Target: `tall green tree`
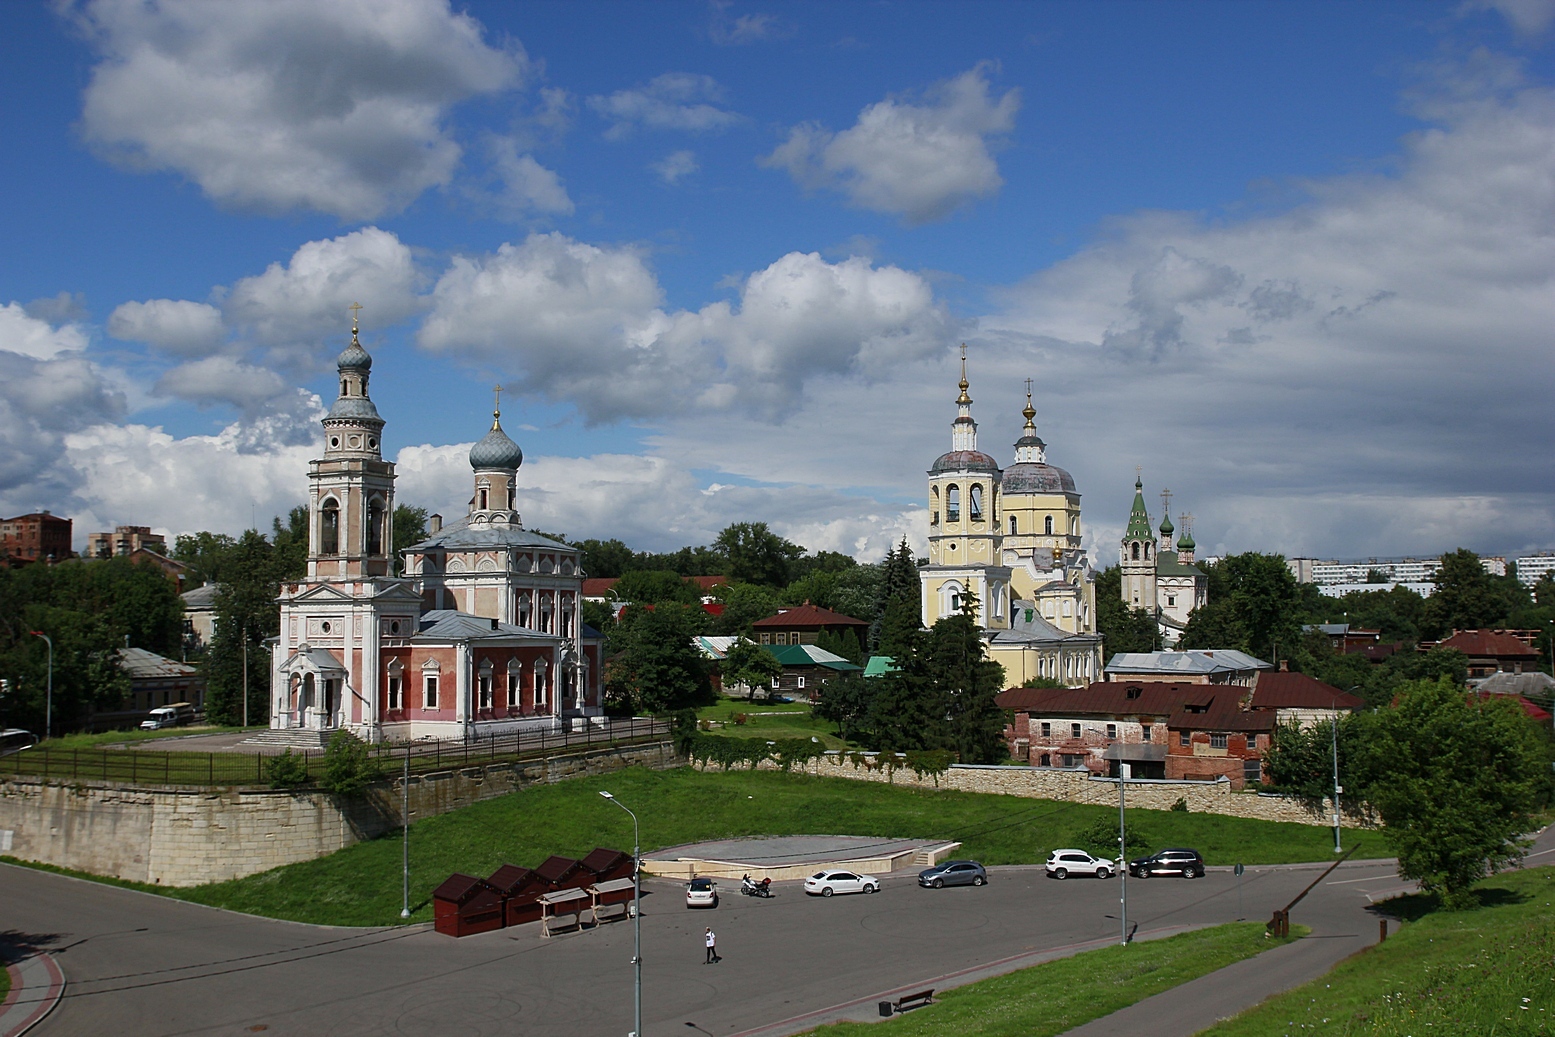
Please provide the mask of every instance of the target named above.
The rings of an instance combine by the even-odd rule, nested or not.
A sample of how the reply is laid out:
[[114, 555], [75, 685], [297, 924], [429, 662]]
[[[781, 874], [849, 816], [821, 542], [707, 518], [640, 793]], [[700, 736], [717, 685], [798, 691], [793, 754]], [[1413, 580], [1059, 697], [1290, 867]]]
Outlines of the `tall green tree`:
[[913, 640], [921, 628], [921, 584], [915, 559], [904, 536], [897, 548], [889, 551], [883, 563], [876, 606], [871, 620], [870, 649], [872, 653], [893, 656], [911, 650]]
[[618, 538], [602, 541], [595, 539], [585, 539], [572, 544], [584, 552], [583, 568], [591, 578], [618, 578], [634, 566], [634, 552]]
[[1294, 649], [1301, 636], [1301, 626], [1309, 620], [1305, 596], [1282, 556], [1250, 552], [1231, 556], [1205, 569], [1210, 578], [1208, 602], [1192, 613], [1180, 643], [1183, 648], [1239, 649], [1271, 661]]
[[642, 605], [670, 602], [693, 605], [701, 603], [702, 591], [698, 585], [675, 572], [666, 570], [634, 570], [621, 577], [613, 589], [614, 593], [620, 600]]
[[306, 505], [298, 505], [291, 509], [284, 526], [280, 517], [276, 516], [272, 522], [271, 542], [274, 549], [275, 577], [280, 581], [298, 581], [306, 576], [309, 545], [309, 528], [310, 516]]
[[606, 662], [604, 673], [607, 705], [616, 714], [656, 714], [710, 704], [714, 701], [705, 661], [692, 641], [704, 628], [707, 614], [696, 606], [663, 603], [652, 607], [627, 608], [609, 635], [610, 656]]
[[713, 546], [728, 559], [728, 575], [733, 579], [777, 589], [785, 588], [790, 583], [790, 569], [794, 562], [804, 554], [804, 549], [773, 533], [765, 522], [742, 522], [731, 524], [718, 534]]
[[279, 634], [279, 612], [276, 600], [282, 576], [274, 545], [255, 530], [248, 530], [239, 538], [222, 567], [221, 589], [215, 600], [215, 630], [206, 661], [208, 686], [207, 715], [216, 723], [235, 724], [244, 721], [244, 684], [247, 688], [247, 719], [251, 725], [268, 718], [268, 669], [264, 641]]
[[714, 595], [723, 606], [722, 614], [712, 619], [711, 628], [715, 634], [753, 637], [753, 623], [776, 614], [780, 606], [780, 600], [774, 592], [760, 585], [741, 583], [731, 583], [717, 588]]
[[1357, 785], [1382, 819], [1384, 835], [1399, 860], [1400, 876], [1418, 881], [1425, 892], [1437, 894], [1448, 908], [1474, 906], [1471, 888], [1485, 873], [1514, 865], [1525, 851], [1528, 834], [1541, 827], [1536, 813], [1550, 800], [1549, 743], [1512, 698], [1500, 696], [1474, 697], [1449, 680], [1415, 682], [1401, 688], [1397, 707], [1356, 718], [1365, 728], [1365, 751], [1356, 768]]
[[427, 524], [428, 513], [425, 508], [404, 504], [396, 504], [393, 515], [393, 526], [391, 572], [395, 575], [403, 575], [404, 559], [404, 550], [428, 537]]
[[1116, 653], [1149, 652], [1159, 650], [1162, 646], [1159, 624], [1148, 609], [1132, 607], [1121, 598], [1121, 568], [1113, 565], [1098, 575], [1095, 587], [1097, 628], [1103, 639], [1104, 652], [1109, 656]]
[[1429, 639], [1439, 639], [1448, 636], [1453, 629], [1477, 629], [1497, 626], [1503, 623], [1513, 603], [1493, 575], [1485, 570], [1478, 555], [1469, 550], [1461, 548], [1441, 556], [1441, 565], [1433, 577], [1434, 589], [1430, 597], [1425, 600], [1421, 624], [1422, 634]]
[[770, 699], [774, 687], [782, 677], [783, 667], [773, 655], [762, 646], [742, 638], [731, 645], [721, 665], [722, 682], [726, 694], [731, 693], [734, 687], [743, 686], [749, 689], [752, 700], [758, 695], [764, 699]]
[[863, 649], [856, 633], [851, 628], [838, 633], [823, 630], [816, 637], [816, 647], [839, 656], [857, 665], [862, 665], [864, 661]]
[[823, 684], [818, 701], [812, 709], [813, 715], [835, 725], [838, 736], [849, 742], [866, 736], [868, 718], [871, 713], [871, 705], [878, 682], [884, 678], [864, 678], [860, 672], [850, 671], [836, 676]]

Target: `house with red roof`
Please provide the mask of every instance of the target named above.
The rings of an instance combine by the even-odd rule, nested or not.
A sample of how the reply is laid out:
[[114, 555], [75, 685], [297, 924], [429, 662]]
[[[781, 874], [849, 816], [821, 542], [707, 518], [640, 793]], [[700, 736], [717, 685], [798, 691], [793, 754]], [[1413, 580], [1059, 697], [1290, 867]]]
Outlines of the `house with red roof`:
[[1259, 674], [1247, 707], [1252, 711], [1272, 712], [1278, 724], [1296, 723], [1305, 728], [1330, 721], [1339, 713], [1365, 708], [1364, 700], [1305, 674], [1281, 670]]
[[814, 605], [807, 600], [801, 606], [782, 609], [775, 615], [753, 622], [752, 628], [760, 644], [781, 646], [786, 645], [815, 644], [819, 635], [824, 632], [840, 635], [846, 631], [852, 630], [862, 645], [867, 644], [867, 636], [870, 623]]
[[1454, 630], [1451, 636], [1436, 644], [1423, 643], [1418, 647], [1422, 652], [1434, 647], [1454, 648], [1468, 657], [1468, 674], [1470, 678], [1485, 677], [1498, 672], [1511, 673], [1531, 672], [1538, 669], [1539, 653], [1532, 643], [1539, 631], [1475, 630]]

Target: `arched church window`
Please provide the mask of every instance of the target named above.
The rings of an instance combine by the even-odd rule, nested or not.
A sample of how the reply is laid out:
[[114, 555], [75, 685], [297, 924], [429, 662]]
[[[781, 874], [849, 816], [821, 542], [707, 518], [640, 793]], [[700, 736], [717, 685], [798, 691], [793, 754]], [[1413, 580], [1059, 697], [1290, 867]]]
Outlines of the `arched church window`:
[[345, 379], [341, 379], [340, 395], [344, 397], [347, 393], [347, 382]]
[[1146, 542], [1144, 546], [1144, 557], [1148, 560], [1150, 556], [1150, 552], [1151, 546], [1149, 542]]
[[1046, 535], [1052, 535], [1054, 530], [1053, 521], [1053, 517], [1050, 515], [1044, 517], [1044, 531]]
[[946, 497], [946, 522], [960, 522], [960, 494], [959, 487], [953, 484], [947, 488]]
[[1138, 542], [1136, 542], [1131, 545], [1131, 559], [1136, 561], [1140, 559], [1140, 546]]
[[367, 554], [375, 556], [383, 554], [384, 535], [384, 504], [380, 498], [375, 497], [369, 503], [367, 513], [367, 528], [366, 532], [367, 548]]
[[972, 521], [983, 521], [983, 496], [981, 484], [973, 484], [969, 489], [968, 497], [970, 517]]
[[320, 553], [326, 555], [339, 554], [339, 503], [332, 498], [325, 501], [321, 508], [320, 539]]
[[1012, 515], [1013, 516], [1009, 516], [1009, 534], [1013, 536], [1017, 534], [1017, 517]]

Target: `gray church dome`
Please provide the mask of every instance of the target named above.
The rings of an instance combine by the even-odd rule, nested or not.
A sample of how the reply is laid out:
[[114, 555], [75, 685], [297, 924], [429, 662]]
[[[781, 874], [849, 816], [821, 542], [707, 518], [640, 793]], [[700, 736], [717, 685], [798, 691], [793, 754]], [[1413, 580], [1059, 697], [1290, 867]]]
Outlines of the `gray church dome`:
[[352, 370], [369, 371], [372, 364], [372, 358], [356, 339], [354, 333], [352, 342], [337, 358], [337, 366], [341, 371]]
[[471, 448], [469, 455], [469, 461], [473, 469], [497, 469], [512, 470], [521, 466], [523, 459], [522, 449], [501, 429], [499, 421], [494, 421], [491, 431]]
[[1021, 462], [1012, 465], [1004, 470], [1000, 489], [1004, 495], [1076, 492], [1076, 486], [1070, 473], [1058, 467], [1041, 462]]

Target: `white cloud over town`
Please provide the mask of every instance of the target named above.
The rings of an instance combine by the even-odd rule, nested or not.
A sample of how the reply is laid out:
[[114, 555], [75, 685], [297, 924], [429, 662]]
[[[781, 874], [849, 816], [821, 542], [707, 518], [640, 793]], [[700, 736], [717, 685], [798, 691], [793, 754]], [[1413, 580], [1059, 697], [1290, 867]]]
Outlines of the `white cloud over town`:
[[587, 103], [590, 109], [611, 123], [605, 132], [606, 139], [621, 139], [637, 129], [703, 132], [724, 130], [742, 121], [738, 114], [720, 106], [726, 97], [723, 88], [711, 76], [682, 72], [670, 72], [659, 75], [642, 86], [589, 97]]
[[835, 133], [814, 122], [792, 127], [786, 140], [761, 162], [765, 165], [786, 170], [796, 183], [808, 189], [828, 189], [842, 192], [854, 206], [899, 216], [913, 225], [941, 219], [962, 206], [996, 193], [1004, 184], [992, 152], [999, 140], [1013, 130], [1020, 103], [1020, 92], [1014, 88], [995, 98], [990, 94], [989, 66], [982, 65], [928, 88], [918, 103], [907, 97], [890, 97], [863, 108], [854, 127]]
[[528, 62], [516, 44], [502, 50], [486, 43], [480, 23], [441, 0], [272, 0], [259, 4], [206, 3], [201, 0], [96, 0], [68, 10], [100, 56], [85, 91], [80, 131], [93, 149], [130, 169], [176, 171], [221, 205], [272, 212], [309, 208], [355, 221], [401, 210], [426, 189], [450, 182], [463, 150], [444, 123], [451, 106], [471, 96], [498, 92], [518, 83]]

